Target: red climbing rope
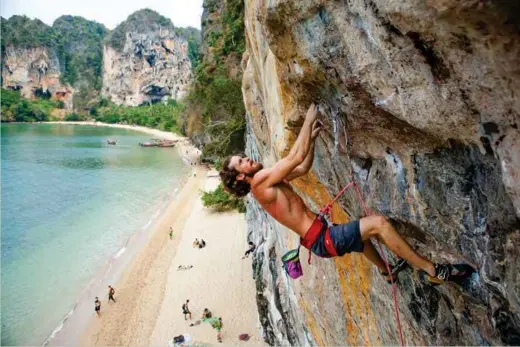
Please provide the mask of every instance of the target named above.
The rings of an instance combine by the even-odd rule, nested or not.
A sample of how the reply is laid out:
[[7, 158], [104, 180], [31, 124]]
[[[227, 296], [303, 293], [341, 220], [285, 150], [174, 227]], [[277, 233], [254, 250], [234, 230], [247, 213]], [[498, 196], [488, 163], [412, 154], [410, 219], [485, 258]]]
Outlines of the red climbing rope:
[[[366, 204], [362, 196], [361, 190], [352, 177], [351, 176], [351, 181], [338, 193], [336, 197], [323, 208], [320, 210], [320, 214], [325, 215], [329, 215], [332, 221], [332, 206], [346, 190], [352, 186], [355, 188], [358, 198], [362, 205], [365, 215], [367, 216], [371, 214], [369, 209]], [[381, 245], [379, 239], [375, 239], [377, 240], [378, 247], [390, 277], [394, 302], [394, 308], [398, 329], [401, 345], [405, 347], [404, 341], [400, 319], [397, 298], [396, 288], [391, 271], [391, 269]], [[309, 260], [310, 262], [310, 255]]]

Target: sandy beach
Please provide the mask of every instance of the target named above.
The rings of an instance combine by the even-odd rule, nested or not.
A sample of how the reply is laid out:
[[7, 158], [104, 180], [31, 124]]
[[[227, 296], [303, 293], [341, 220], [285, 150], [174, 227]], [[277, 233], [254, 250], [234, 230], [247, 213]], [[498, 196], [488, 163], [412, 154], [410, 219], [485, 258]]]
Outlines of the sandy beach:
[[[258, 315], [255, 298], [255, 287], [251, 267], [251, 258], [241, 259], [247, 247], [245, 216], [236, 212], [216, 213], [203, 207], [201, 199], [201, 190], [214, 190], [219, 184], [218, 174], [200, 165], [194, 165], [192, 172], [174, 199], [157, 219], [140, 249], [121, 272], [114, 286], [116, 303], [107, 303], [107, 293], [95, 293], [91, 289], [92, 303], [94, 296], [99, 296], [102, 302], [101, 316], [97, 317], [92, 307], [90, 317], [84, 317], [87, 321], [85, 331], [69, 340], [71, 333], [65, 331], [55, 339], [48, 341], [50, 345], [61, 345], [77, 341], [84, 346], [154, 345], [165, 346], [177, 335], [188, 334], [190, 339], [186, 345], [218, 345], [215, 330], [207, 323], [197, 324], [205, 307], [218, 317], [222, 317], [224, 326], [222, 330], [223, 345], [264, 345], [259, 329]], [[187, 138], [168, 132], [138, 126], [84, 122], [51, 122], [57, 124], [68, 124], [111, 127], [134, 130], [150, 134], [154, 137], [180, 141], [176, 143], [179, 153], [187, 165], [200, 163], [200, 151], [193, 146]], [[189, 298], [192, 320], [185, 320], [180, 306]], [[208, 245], [202, 249], [194, 248], [192, 244], [195, 238], [204, 239]], [[245, 333], [251, 336], [248, 342], [239, 341], [238, 336]], [[172, 241], [168, 236], [170, 225], [174, 231]], [[179, 266], [193, 266], [186, 270], [179, 270]]]
[[187, 140], [187, 138], [173, 133], [145, 127], [141, 126], [122, 124], [112, 124], [100, 122], [90, 121], [53, 121], [51, 122], [45, 122], [43, 123], [54, 124], [81, 125], [96, 126], [110, 127], [114, 128], [134, 130], [149, 134], [156, 137], [171, 140]]
[[[203, 207], [199, 190], [214, 190], [218, 184], [218, 178], [201, 167], [196, 167], [195, 176], [190, 177], [176, 199], [169, 207], [158, 224], [154, 234], [115, 287], [117, 303], [103, 304], [100, 318], [96, 317], [93, 310], [91, 323], [81, 339], [81, 344], [85, 346], [145, 345], [164, 346], [175, 336], [188, 333], [191, 338], [190, 344], [217, 345], [215, 330], [206, 322], [191, 328], [190, 324], [200, 320], [204, 308], [210, 309], [214, 316], [222, 316], [224, 325], [222, 332], [225, 345], [259, 345], [263, 344], [258, 328], [258, 316], [255, 299], [255, 289], [251, 271], [251, 258], [242, 259], [246, 246], [246, 227], [243, 215], [235, 212], [215, 213]], [[181, 311], [181, 305], [189, 298], [192, 320], [186, 321]], [[194, 248], [192, 244], [195, 238], [204, 239], [208, 245], [202, 249]], [[247, 342], [239, 341], [238, 335], [246, 333], [253, 337]], [[174, 231], [173, 241], [169, 239], [168, 232], [170, 224]], [[179, 270], [179, 266], [194, 266], [187, 270]]]

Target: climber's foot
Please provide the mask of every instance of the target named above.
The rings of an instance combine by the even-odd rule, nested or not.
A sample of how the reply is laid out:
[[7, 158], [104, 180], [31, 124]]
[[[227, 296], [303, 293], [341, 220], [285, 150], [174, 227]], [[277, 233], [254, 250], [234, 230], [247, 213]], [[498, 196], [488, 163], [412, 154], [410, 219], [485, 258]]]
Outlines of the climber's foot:
[[425, 271], [420, 271], [420, 275], [423, 281], [426, 283], [434, 286], [446, 283], [447, 282], [452, 282], [456, 283], [460, 285], [466, 279], [476, 271], [472, 267], [466, 264], [435, 264], [435, 276], [429, 276]]
[[398, 281], [398, 273], [403, 270], [408, 266], [408, 263], [403, 259], [399, 259], [396, 264], [392, 265], [391, 268], [391, 273], [385, 272], [381, 272], [381, 274], [386, 280], [388, 284], [391, 284], [392, 282], [397, 283]]

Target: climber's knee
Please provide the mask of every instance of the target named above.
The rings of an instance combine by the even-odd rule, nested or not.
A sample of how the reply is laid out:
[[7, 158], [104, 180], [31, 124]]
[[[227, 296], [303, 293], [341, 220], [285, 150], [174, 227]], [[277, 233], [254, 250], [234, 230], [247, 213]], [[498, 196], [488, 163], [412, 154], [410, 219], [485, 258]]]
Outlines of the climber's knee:
[[381, 233], [385, 231], [386, 227], [389, 223], [385, 217], [378, 215], [372, 216], [364, 217], [360, 219], [360, 228], [361, 236], [364, 241], [372, 237], [380, 235]]

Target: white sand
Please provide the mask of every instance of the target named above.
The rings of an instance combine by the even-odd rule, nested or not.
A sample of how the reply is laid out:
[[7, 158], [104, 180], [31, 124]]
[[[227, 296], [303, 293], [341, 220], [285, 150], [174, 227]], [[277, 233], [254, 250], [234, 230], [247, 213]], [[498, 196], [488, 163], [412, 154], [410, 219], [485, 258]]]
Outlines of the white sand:
[[156, 137], [171, 140], [186, 140], [187, 138], [170, 132], [139, 126], [119, 124], [112, 124], [100, 122], [90, 121], [56, 121], [54, 122], [43, 122], [50, 124], [59, 124], [78, 125], [99, 126], [116, 128], [134, 130], [146, 133]]
[[[150, 234], [148, 242], [138, 254], [115, 286], [117, 303], [107, 304], [103, 301], [101, 317], [96, 317], [92, 309], [92, 317], [87, 329], [81, 334], [81, 345], [88, 346], [153, 345], [164, 346], [175, 336], [186, 333], [191, 335], [192, 341], [208, 345], [218, 344], [215, 330], [206, 323], [193, 327], [189, 327], [190, 321], [185, 321], [180, 307], [189, 298], [193, 321], [200, 319], [204, 308], [209, 308], [215, 316], [222, 316], [224, 325], [222, 335], [224, 345], [265, 345], [260, 337], [255, 285], [252, 277], [251, 258], [241, 259], [247, 247], [244, 215], [236, 212], [215, 213], [203, 207], [200, 195], [201, 189], [212, 190], [218, 185], [219, 179], [215, 172], [209, 174], [202, 166], [194, 166], [193, 172], [175, 199], [165, 211]], [[178, 147], [181, 154], [189, 162], [198, 163], [200, 151], [190, 145], [189, 140], [171, 133], [140, 127], [83, 122], [56, 122], [54, 123], [108, 126], [142, 131], [157, 137], [175, 140], [181, 140]], [[194, 238], [204, 239], [208, 245], [203, 249], [192, 248]], [[238, 341], [238, 334], [247, 333], [253, 337], [247, 342]], [[178, 265], [194, 265], [190, 270], [177, 271]], [[168, 234], [170, 225], [174, 230], [174, 239], [170, 240]]]
[[[202, 207], [202, 201], [198, 199], [188, 219], [180, 241], [180, 246], [168, 272], [167, 291], [153, 332], [149, 344], [153, 346], [163, 345], [174, 336], [187, 333], [191, 335], [194, 341], [206, 344], [216, 344], [216, 333], [207, 322], [194, 327], [189, 326], [190, 321], [185, 321], [181, 311], [182, 304], [189, 298], [193, 322], [200, 319], [204, 308], [208, 308], [215, 316], [223, 317], [222, 337], [225, 345], [258, 345], [263, 343], [257, 326], [258, 320], [254, 280], [252, 279], [251, 258], [241, 259], [247, 247], [244, 215], [236, 213], [214, 213]], [[207, 177], [204, 190], [214, 190], [219, 182], [219, 178]], [[194, 238], [203, 239], [208, 243], [204, 249], [192, 248]], [[238, 341], [238, 334], [249, 333], [253, 338], [247, 342]], [[178, 270], [178, 265], [194, 265], [190, 270]]]

